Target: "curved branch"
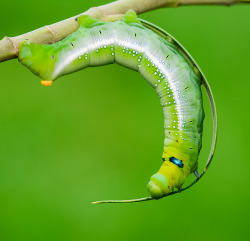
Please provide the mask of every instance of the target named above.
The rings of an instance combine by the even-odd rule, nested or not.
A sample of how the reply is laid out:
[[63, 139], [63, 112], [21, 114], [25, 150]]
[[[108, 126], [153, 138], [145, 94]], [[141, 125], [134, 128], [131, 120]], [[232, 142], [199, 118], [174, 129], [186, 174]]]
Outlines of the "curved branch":
[[[92, 8], [78, 15], [86, 14], [91, 16], [102, 21], [114, 21], [121, 18], [122, 16], [127, 10], [132, 9], [138, 14], [152, 10], [160, 8], [169, 7], [174, 7], [194, 5], [223, 5], [230, 6], [236, 4], [250, 3], [250, 0], [117, 0], [117, 1], [101, 6]], [[15, 37], [4, 37], [0, 42], [0, 62], [1, 62], [15, 58], [18, 56], [19, 45], [22, 41], [27, 40], [34, 43], [43, 44], [49, 44], [57, 42], [63, 39], [73, 32], [76, 31], [79, 25], [77, 21], [75, 21], [76, 16], [70, 18], [38, 29]]]

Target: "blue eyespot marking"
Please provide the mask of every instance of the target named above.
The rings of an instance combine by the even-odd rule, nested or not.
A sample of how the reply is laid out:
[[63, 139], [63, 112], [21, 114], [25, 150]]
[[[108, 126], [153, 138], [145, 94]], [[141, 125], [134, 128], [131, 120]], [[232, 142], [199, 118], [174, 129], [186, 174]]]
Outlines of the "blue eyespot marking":
[[178, 167], [183, 168], [184, 166], [184, 165], [181, 161], [174, 157], [170, 157], [169, 160], [171, 162], [178, 166]]

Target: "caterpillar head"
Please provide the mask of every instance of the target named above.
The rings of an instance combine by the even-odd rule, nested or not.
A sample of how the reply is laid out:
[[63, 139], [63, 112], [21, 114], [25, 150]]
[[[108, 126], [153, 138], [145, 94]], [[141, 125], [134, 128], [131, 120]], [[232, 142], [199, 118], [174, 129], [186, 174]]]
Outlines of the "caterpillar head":
[[165, 196], [171, 192], [171, 190], [169, 184], [169, 183], [166, 177], [160, 173], [156, 173], [151, 177], [149, 182], [147, 186], [148, 191], [153, 199], [159, 199]]
[[186, 178], [189, 174], [189, 169], [188, 165], [184, 165], [183, 161], [182, 159], [178, 159], [171, 155], [169, 155], [165, 158], [163, 158], [163, 163], [159, 171], [151, 177], [147, 187], [148, 191], [153, 199], [159, 199], [170, 194], [170, 193], [174, 191], [174, 188], [180, 188], [183, 184], [185, 182]]

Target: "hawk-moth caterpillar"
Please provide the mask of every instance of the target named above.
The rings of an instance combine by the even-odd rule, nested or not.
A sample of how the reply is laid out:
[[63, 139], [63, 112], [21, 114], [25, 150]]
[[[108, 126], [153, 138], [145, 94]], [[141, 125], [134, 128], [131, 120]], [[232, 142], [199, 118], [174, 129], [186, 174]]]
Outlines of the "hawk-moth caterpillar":
[[[139, 72], [157, 92], [164, 112], [164, 124], [165, 132], [164, 149], [162, 157], [163, 163], [159, 171], [151, 177], [147, 187], [151, 197], [124, 201], [103, 201], [107, 202], [130, 202], [161, 198], [181, 191], [186, 178], [193, 172], [197, 177], [196, 182], [200, 177], [197, 172], [198, 164], [197, 160], [201, 148], [203, 123], [204, 116], [201, 85], [205, 78], [187, 52], [169, 35], [165, 35], [157, 28], [150, 30], [150, 24], [146, 28], [147, 22], [143, 25], [134, 12], [130, 10], [124, 15], [123, 19], [113, 22], [101, 22], [85, 15], [76, 18], [80, 25], [79, 29], [60, 42], [50, 45], [34, 44], [26, 41], [20, 45], [19, 61], [42, 79], [42, 84], [51, 85], [53, 81], [59, 77], [87, 67], [116, 63]], [[209, 96], [214, 117], [216, 117], [212, 94], [208, 84], [205, 80], [205, 86]], [[216, 119], [214, 125], [214, 139], [206, 169], [212, 160], [216, 136]], [[180, 191], [174, 191], [175, 187]]]

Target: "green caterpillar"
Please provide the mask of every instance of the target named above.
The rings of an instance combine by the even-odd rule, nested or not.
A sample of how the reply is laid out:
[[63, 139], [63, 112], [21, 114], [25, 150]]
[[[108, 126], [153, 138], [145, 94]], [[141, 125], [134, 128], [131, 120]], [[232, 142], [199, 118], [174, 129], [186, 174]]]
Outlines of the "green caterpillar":
[[[51, 85], [53, 81], [59, 77], [87, 67], [116, 63], [139, 72], [157, 92], [164, 112], [164, 124], [165, 132], [164, 149], [162, 157], [163, 163], [159, 171], [151, 177], [147, 187], [151, 197], [131, 200], [103, 201], [101, 202], [132, 202], [156, 199], [182, 191], [182, 186], [189, 175], [193, 172], [197, 177], [196, 182], [205, 172], [212, 158], [215, 144], [216, 130], [216, 121], [215, 108], [210, 88], [195, 63], [183, 47], [179, 44], [167, 33], [149, 23], [139, 20], [134, 11], [128, 11], [122, 20], [107, 23], [98, 21], [88, 16], [83, 15], [76, 19], [80, 25], [79, 29], [60, 42], [50, 45], [42, 45], [25, 42], [20, 45], [19, 61], [37, 75], [43, 79], [42, 84]], [[204, 114], [201, 87], [203, 81], [209, 96], [214, 117], [214, 140], [207, 165], [201, 176], [197, 173], [198, 164], [197, 160], [202, 144], [202, 134]]]

